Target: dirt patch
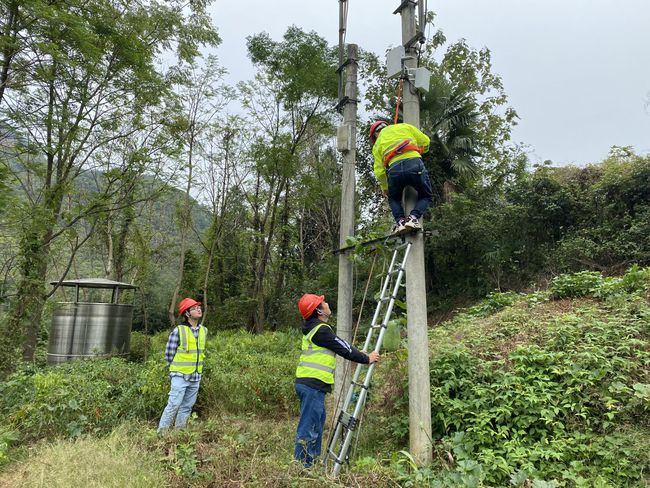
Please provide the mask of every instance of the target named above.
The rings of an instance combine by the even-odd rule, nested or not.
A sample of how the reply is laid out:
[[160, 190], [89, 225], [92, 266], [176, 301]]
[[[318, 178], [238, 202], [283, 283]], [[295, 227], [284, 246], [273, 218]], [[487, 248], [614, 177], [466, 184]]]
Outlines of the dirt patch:
[[510, 353], [518, 347], [524, 345], [535, 343], [539, 335], [531, 331], [524, 331], [526, 332], [519, 333], [513, 336], [508, 339], [496, 344], [496, 348], [500, 356], [507, 361]]
[[541, 305], [537, 308], [541, 311], [548, 315], [557, 315], [563, 313], [572, 312], [575, 308], [576, 304], [574, 299], [563, 298], [563, 299], [552, 300]]

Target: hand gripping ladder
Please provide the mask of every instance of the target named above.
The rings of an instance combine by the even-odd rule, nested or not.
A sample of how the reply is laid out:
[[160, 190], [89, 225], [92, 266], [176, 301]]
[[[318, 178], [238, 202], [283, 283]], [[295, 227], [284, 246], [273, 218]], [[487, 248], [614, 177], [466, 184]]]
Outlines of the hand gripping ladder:
[[[350, 445], [364, 407], [374, 368], [374, 364], [357, 364], [357, 365], [335, 427], [329, 441], [324, 461], [326, 470], [331, 470], [331, 476], [338, 477], [343, 464], [347, 459]], [[382, 345], [384, 336], [405, 271], [405, 267], [411, 247], [412, 242], [403, 242], [395, 247], [389, 268], [384, 280], [380, 298], [375, 311], [372, 322], [367, 335], [363, 350], [368, 351], [372, 341], [375, 330], [379, 329], [379, 335], [372, 350], [379, 352]], [[382, 321], [378, 325], [378, 319], [383, 309], [385, 310]], [[391, 288], [390, 296], [387, 293], [393, 277], [395, 277], [394, 283]], [[397, 263], [399, 255], [402, 254], [401, 262]]]

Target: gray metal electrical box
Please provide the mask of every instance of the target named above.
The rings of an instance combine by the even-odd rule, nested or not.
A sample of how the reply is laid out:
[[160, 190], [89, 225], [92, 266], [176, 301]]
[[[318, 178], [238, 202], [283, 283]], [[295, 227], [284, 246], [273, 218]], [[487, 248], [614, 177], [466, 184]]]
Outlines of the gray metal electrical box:
[[337, 150], [341, 152], [346, 152], [351, 150], [351, 146], [352, 140], [351, 134], [352, 126], [347, 124], [343, 124], [338, 127], [337, 132]]
[[392, 77], [399, 76], [402, 72], [402, 63], [405, 56], [405, 50], [404, 46], [399, 46], [394, 48], [387, 53], [386, 63], [387, 69], [387, 75], [390, 79]]
[[414, 86], [416, 89], [420, 89], [424, 91], [424, 92], [428, 92], [430, 87], [430, 83], [431, 73], [427, 68], [421, 67], [414, 70], [415, 75], [414, 78]]

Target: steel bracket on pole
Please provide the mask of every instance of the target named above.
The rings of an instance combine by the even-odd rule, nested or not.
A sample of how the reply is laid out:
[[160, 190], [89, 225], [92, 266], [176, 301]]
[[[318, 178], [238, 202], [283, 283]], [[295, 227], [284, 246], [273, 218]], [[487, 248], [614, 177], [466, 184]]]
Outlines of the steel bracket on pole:
[[337, 112], [341, 112], [344, 107], [348, 104], [351, 103], [355, 104], [359, 103], [357, 99], [353, 99], [347, 96], [345, 96], [340, 99], [338, 103], [336, 104], [335, 109]]
[[338, 73], [342, 72], [343, 69], [347, 66], [354, 63], [355, 64], [357, 64], [357, 60], [354, 58], [349, 58], [339, 65], [336, 71]]
[[397, 14], [401, 13], [401, 11], [409, 5], [416, 5], [417, 3], [417, 1], [413, 0], [403, 0], [399, 7], [393, 12], [393, 14]]
[[426, 38], [423, 32], [416, 32], [416, 34], [404, 44], [404, 48], [407, 50], [409, 49], [418, 42], [422, 44], [426, 41]]

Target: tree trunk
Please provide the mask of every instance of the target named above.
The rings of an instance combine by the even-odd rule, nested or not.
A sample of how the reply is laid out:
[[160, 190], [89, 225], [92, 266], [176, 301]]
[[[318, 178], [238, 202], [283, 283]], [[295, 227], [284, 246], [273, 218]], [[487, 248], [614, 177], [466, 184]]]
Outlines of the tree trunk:
[[51, 229], [42, 230], [37, 218], [29, 227], [23, 236], [20, 251], [20, 278], [17, 290], [17, 296], [21, 298], [16, 301], [11, 314], [10, 324], [19, 324], [17, 335], [22, 344], [22, 356], [25, 361], [32, 361], [40, 333], [41, 317], [46, 297], [45, 284], [47, 272], [47, 261], [49, 253], [49, 237], [52, 233]]
[[63, 200], [63, 186], [67, 178], [62, 177], [64, 165], [59, 152], [56, 160], [53, 142], [53, 121], [55, 94], [54, 82], [57, 71], [57, 65], [54, 61], [51, 66], [52, 78], [49, 83], [49, 91], [47, 125], [47, 143], [46, 158], [47, 164], [43, 200], [39, 206], [33, 209], [31, 218], [22, 237], [20, 251], [21, 270], [17, 294], [20, 299], [16, 301], [11, 317], [11, 323], [23, 325], [20, 329], [23, 349], [22, 356], [25, 361], [32, 361], [40, 333], [40, 326], [44, 304], [46, 299], [45, 284], [51, 240], [54, 233], [54, 227], [60, 213]]
[[126, 196], [126, 202], [127, 206], [124, 210], [123, 220], [117, 238], [117, 243], [115, 247], [114, 270], [114, 280], [119, 281], [124, 281], [125, 271], [125, 266], [127, 258], [127, 245], [129, 232], [132, 224], [135, 218], [135, 213], [132, 206], [134, 197], [133, 196], [133, 192], [128, 192]]
[[451, 195], [457, 191], [457, 187], [456, 186], [453, 182], [449, 180], [445, 180], [443, 184], [442, 191], [443, 195], [442, 193], [443, 202], [448, 203], [452, 202], [451, 201]]
[[[287, 187], [285, 191], [284, 204], [281, 220], [281, 232], [279, 253], [278, 262], [278, 269], [275, 286], [273, 290], [274, 299], [271, 301], [275, 304], [279, 303], [279, 299], [285, 288], [286, 282], [288, 252], [290, 239], [289, 224], [290, 204], [289, 197], [289, 185], [287, 182]], [[276, 330], [276, 326], [272, 324], [272, 330]], [[272, 313], [276, 311], [277, 307], [273, 310], [269, 312]]]
[[2, 53], [2, 61], [0, 67], [0, 104], [3, 102], [4, 94], [9, 76], [9, 72], [12, 61], [18, 50], [14, 43], [16, 42], [18, 27], [17, 28], [19, 14], [17, 2], [11, 2], [8, 7], [8, 16], [5, 31], [2, 36], [5, 38], [5, 47]]
[[203, 284], [203, 306], [205, 311], [203, 313], [203, 320], [205, 321], [208, 311], [208, 287], [213, 265], [215, 254], [218, 248], [217, 244], [218, 236], [218, 225], [216, 216], [215, 216], [212, 223], [212, 229], [210, 241], [210, 246], [208, 250], [208, 255]]
[[[270, 252], [276, 225], [278, 205], [281, 195], [287, 183], [287, 179], [283, 178], [280, 182], [277, 188], [271, 206], [267, 205], [267, 214], [264, 220], [269, 220], [268, 228], [262, 225], [262, 232], [266, 231], [266, 239], [262, 238], [260, 242], [259, 257], [258, 265], [255, 276], [254, 289], [253, 295], [256, 300], [256, 309], [254, 316], [253, 330], [256, 334], [264, 332], [265, 312], [265, 304], [264, 283], [266, 276], [267, 267], [270, 257]], [[270, 220], [268, 214], [270, 211]]]
[[171, 326], [176, 325], [176, 304], [178, 300], [181, 285], [183, 280], [185, 260], [187, 248], [187, 235], [191, 226], [191, 194], [193, 171], [193, 164], [194, 134], [192, 133], [189, 140], [188, 171], [188, 177], [185, 194], [185, 199], [183, 211], [185, 215], [180, 215], [181, 240], [180, 247], [180, 258], [177, 281], [168, 310], [168, 318]]

